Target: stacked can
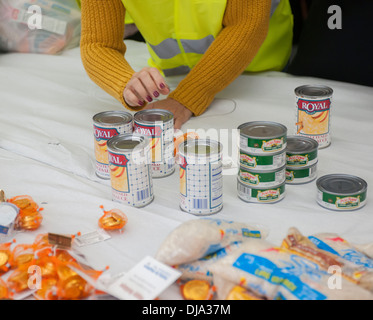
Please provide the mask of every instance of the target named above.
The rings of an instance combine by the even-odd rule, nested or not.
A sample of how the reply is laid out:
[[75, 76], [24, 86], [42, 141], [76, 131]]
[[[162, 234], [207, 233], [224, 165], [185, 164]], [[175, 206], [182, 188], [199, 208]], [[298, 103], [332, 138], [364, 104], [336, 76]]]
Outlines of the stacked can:
[[174, 117], [172, 113], [166, 110], [158, 109], [148, 109], [137, 112], [134, 116], [134, 132], [148, 137], [151, 142], [151, 153], [152, 163], [151, 165], [153, 178], [164, 177], [172, 174], [175, 170], [174, 147], [173, 137], [174, 135]]
[[319, 145], [317, 141], [312, 138], [301, 136], [288, 136], [287, 140], [286, 157], [286, 184], [301, 184], [310, 182], [314, 180], [317, 176], [318, 151]]
[[286, 159], [287, 129], [284, 125], [274, 122], [258, 121], [244, 123], [238, 127], [240, 133], [239, 150], [239, 168], [237, 185], [238, 197], [247, 202], [266, 203], [273, 203], [281, 200], [285, 195], [285, 179]]
[[147, 137], [133, 133], [127, 133], [114, 136], [107, 142], [108, 152], [109, 167], [111, 178], [112, 196], [113, 200], [119, 202], [136, 207], [143, 207], [150, 203], [154, 199], [153, 190], [153, 185], [151, 169], [150, 141]]

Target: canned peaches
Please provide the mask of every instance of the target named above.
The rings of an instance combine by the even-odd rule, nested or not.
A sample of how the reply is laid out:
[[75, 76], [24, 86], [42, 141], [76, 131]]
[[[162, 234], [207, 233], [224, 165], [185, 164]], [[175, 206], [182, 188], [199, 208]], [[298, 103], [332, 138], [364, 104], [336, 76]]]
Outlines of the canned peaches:
[[114, 136], [124, 133], [132, 133], [133, 128], [132, 121], [132, 116], [130, 113], [122, 111], [106, 111], [97, 114], [93, 116], [94, 128], [94, 145], [96, 164], [96, 175], [101, 178], [106, 179], [110, 179], [110, 175], [108, 157], [107, 145], [107, 141]]
[[112, 194], [113, 200], [119, 202], [136, 207], [143, 207], [150, 203], [153, 199], [153, 186], [151, 170], [150, 145], [148, 137], [132, 133], [130, 134], [123, 134], [115, 136], [109, 140], [107, 144], [108, 148], [108, 155], [111, 180]]
[[172, 113], [166, 110], [158, 109], [149, 109], [137, 112], [134, 116], [134, 132], [148, 137], [151, 141], [151, 154], [152, 162], [151, 166], [152, 170], [152, 174], [154, 178], [167, 176], [173, 173], [175, 169], [174, 148], [174, 118]]
[[333, 90], [329, 87], [318, 85], [306, 85], [295, 88], [296, 102], [296, 135], [306, 136], [317, 141], [320, 149], [329, 146], [331, 142], [330, 125], [330, 116]]

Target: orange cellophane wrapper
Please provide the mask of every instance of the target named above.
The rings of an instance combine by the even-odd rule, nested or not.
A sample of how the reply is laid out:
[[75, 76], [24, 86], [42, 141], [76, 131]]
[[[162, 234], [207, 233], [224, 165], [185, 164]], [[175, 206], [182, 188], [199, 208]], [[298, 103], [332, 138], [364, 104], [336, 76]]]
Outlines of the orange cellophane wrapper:
[[0, 300], [9, 299], [9, 294], [7, 285], [0, 277]]
[[11, 262], [12, 268], [18, 268], [23, 266], [27, 267], [32, 264], [34, 264], [35, 256], [34, 250], [34, 246], [33, 245], [25, 244], [20, 244], [16, 246], [15, 246], [12, 252], [12, 258]]
[[2, 243], [4, 244], [0, 244], [0, 275], [5, 273], [11, 268], [12, 264], [12, 252], [10, 248], [12, 244], [13, 243]]
[[7, 280], [7, 284], [9, 288], [10, 289], [14, 292], [18, 293], [28, 289], [29, 288], [28, 283], [29, 278], [30, 274], [28, 272], [28, 268], [23, 267], [18, 268], [11, 273]]
[[188, 132], [178, 137], [175, 137], [174, 140], [174, 156], [178, 155], [179, 149], [180, 144], [186, 140], [191, 139], [198, 139], [199, 137], [199, 135], [195, 132]]
[[43, 218], [40, 212], [44, 209], [39, 207], [36, 202], [29, 196], [25, 195], [20, 195], [22, 196], [17, 196], [7, 200], [9, 202], [17, 206], [20, 210], [17, 219], [16, 223], [17, 227], [22, 229], [29, 230], [34, 230], [38, 228], [41, 224]]
[[41, 234], [37, 235], [33, 243], [35, 247], [35, 250], [37, 250], [44, 247], [48, 247], [52, 245], [49, 244], [48, 238], [48, 234]]
[[57, 289], [57, 282], [58, 282], [57, 278], [43, 278], [41, 284], [41, 288], [36, 291], [34, 295], [34, 297], [38, 300], [58, 300]]
[[100, 228], [107, 230], [118, 230], [123, 228], [126, 224], [128, 220], [127, 216], [121, 211], [117, 209], [113, 209], [109, 211], [104, 211], [104, 215], [100, 218], [98, 223]]
[[102, 271], [88, 270], [83, 269], [80, 265], [74, 262], [62, 262], [57, 259], [57, 272], [58, 276], [57, 289], [57, 295], [59, 299], [64, 300], [74, 300], [85, 299], [94, 292], [94, 287], [89, 284], [79, 273], [83, 273], [91, 278], [96, 279], [102, 274]]

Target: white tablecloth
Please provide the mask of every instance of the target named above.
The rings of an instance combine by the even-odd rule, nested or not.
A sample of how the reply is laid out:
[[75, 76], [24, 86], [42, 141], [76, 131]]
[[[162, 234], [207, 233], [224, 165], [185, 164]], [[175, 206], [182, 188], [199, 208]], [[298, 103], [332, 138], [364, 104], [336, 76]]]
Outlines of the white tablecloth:
[[[17, 234], [17, 243], [32, 242], [37, 234], [49, 232], [71, 234], [96, 230], [98, 220], [102, 213], [99, 205], [104, 205], [106, 211], [116, 207], [127, 214], [128, 222], [123, 233], [112, 233], [112, 238], [104, 242], [81, 248], [92, 266], [100, 269], [110, 266], [109, 272], [113, 274], [128, 270], [146, 255], [154, 256], [161, 243], [172, 230], [184, 221], [199, 218], [179, 210], [179, 182], [177, 173], [165, 178], [154, 180], [155, 199], [151, 204], [141, 209], [132, 208], [112, 201], [109, 181], [100, 179], [95, 175], [94, 160], [92, 115], [107, 110], [121, 110], [122, 106], [92, 82], [85, 73], [80, 58], [78, 47], [59, 56], [20, 54], [0, 55], [0, 188], [4, 189], [8, 197], [25, 194], [29, 195], [44, 208], [42, 226], [36, 231]], [[227, 88], [218, 94], [212, 105], [202, 116], [193, 118], [182, 127], [183, 133], [188, 129], [236, 129], [241, 123], [257, 120], [274, 121], [284, 124], [288, 129], [288, 134], [294, 134], [295, 105], [294, 88], [304, 84], [323, 84], [333, 88], [332, 121], [332, 145], [319, 151], [318, 176], [333, 173], [345, 173], [359, 176], [368, 182], [368, 201], [365, 207], [357, 211], [345, 212], [329, 211], [316, 203], [316, 181], [302, 185], [287, 185], [285, 199], [275, 204], [256, 204], [243, 202], [237, 196], [235, 175], [224, 175], [224, 208], [212, 217], [251, 223], [260, 223], [269, 229], [269, 240], [279, 245], [290, 227], [295, 226], [305, 235], [321, 232], [336, 232], [352, 243], [364, 243], [373, 242], [373, 213], [372, 194], [373, 172], [371, 168], [373, 161], [373, 88], [322, 79], [290, 76], [279, 72], [269, 72], [261, 74], [240, 76]], [[137, 71], [146, 65], [148, 55], [144, 44], [127, 40], [128, 49], [127, 58]], [[164, 293], [164, 298], [178, 298], [178, 292], [174, 287]], [[171, 88], [175, 88], [181, 77], [166, 79]]]

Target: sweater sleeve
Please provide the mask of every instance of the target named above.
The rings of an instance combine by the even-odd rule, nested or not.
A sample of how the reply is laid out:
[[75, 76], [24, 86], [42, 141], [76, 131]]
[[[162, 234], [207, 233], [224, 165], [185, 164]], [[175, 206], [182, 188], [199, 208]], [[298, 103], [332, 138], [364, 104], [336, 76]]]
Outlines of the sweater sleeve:
[[216, 94], [226, 87], [243, 72], [255, 56], [265, 38], [268, 31], [271, 4], [271, 0], [227, 0], [227, 5], [223, 20], [223, 29], [219, 34], [198, 63], [180, 83], [176, 89], [170, 93], [169, 97], [179, 102], [190, 110], [197, 116], [203, 113], [212, 102]]
[[125, 8], [120, 0], [81, 0], [82, 24], [82, 33], [80, 46], [83, 65], [87, 73], [92, 80], [103, 89], [118, 100], [127, 108], [131, 110], [139, 110], [139, 107], [131, 107], [126, 104], [123, 97], [123, 91], [126, 85], [132, 76], [134, 71], [124, 57], [126, 47], [123, 41], [124, 35], [124, 28]]

